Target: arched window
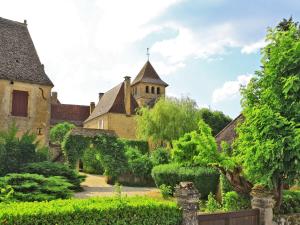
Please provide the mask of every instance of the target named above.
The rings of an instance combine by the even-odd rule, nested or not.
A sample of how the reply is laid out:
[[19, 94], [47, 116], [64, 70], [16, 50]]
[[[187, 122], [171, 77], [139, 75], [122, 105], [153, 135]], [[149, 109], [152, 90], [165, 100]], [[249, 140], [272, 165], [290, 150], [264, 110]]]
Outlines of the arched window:
[[146, 86], [146, 93], [149, 93], [149, 86]]
[[151, 93], [154, 94], [155, 92], [155, 87], [152, 86], [151, 89]]
[[160, 87], [157, 87], [157, 94], [160, 94]]

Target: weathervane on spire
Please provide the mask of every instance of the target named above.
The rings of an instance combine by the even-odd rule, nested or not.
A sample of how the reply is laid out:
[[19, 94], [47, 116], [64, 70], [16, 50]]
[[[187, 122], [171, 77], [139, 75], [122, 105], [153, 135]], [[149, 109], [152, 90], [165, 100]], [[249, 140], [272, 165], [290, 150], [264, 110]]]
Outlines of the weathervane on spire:
[[149, 60], [150, 53], [149, 52], [149, 48], [147, 48], [147, 53], [146, 54], [149, 62]]

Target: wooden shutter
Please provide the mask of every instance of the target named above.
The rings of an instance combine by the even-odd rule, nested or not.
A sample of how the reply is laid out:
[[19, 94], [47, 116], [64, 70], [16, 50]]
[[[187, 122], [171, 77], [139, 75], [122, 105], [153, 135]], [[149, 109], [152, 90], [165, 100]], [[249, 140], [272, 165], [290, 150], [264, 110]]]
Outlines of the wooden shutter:
[[12, 109], [12, 115], [15, 116], [27, 117], [28, 115], [28, 92], [24, 91], [13, 90]]

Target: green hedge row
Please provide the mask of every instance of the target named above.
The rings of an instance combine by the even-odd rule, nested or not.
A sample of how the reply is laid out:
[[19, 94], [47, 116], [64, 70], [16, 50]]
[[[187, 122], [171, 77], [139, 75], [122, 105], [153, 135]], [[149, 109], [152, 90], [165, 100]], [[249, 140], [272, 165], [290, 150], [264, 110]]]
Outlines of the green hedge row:
[[123, 225], [127, 224], [136, 225], [140, 225], [144, 224], [151, 225], [173, 225], [180, 224], [181, 220], [181, 212], [174, 202], [160, 201], [144, 197], [118, 198], [108, 198], [94, 198], [83, 200], [78, 199], [66, 200], [57, 200], [48, 202], [18, 203], [0, 204], [0, 224], [13, 225], [24, 225], [41, 224], [46, 225], [50, 224], [79, 225], [95, 224], [100, 225]]
[[189, 181], [193, 182], [195, 186], [201, 194], [201, 198], [203, 199], [207, 198], [209, 192], [216, 193], [219, 180], [219, 173], [215, 170], [210, 168], [198, 167], [183, 167], [177, 164], [163, 164], [165, 165], [160, 165], [153, 168], [152, 172], [152, 176], [157, 186], [158, 187], [163, 184], [167, 185], [172, 187], [173, 191], [174, 191], [175, 186], [181, 182], [185, 181]]

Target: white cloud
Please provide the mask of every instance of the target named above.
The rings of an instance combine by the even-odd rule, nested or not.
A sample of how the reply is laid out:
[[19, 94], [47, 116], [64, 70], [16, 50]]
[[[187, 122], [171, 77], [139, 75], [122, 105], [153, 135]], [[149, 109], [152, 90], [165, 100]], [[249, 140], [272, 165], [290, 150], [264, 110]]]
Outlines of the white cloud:
[[256, 42], [252, 43], [248, 45], [246, 45], [241, 49], [241, 53], [247, 54], [256, 53], [262, 48], [266, 46], [267, 44], [267, 42], [263, 39], [261, 40], [260, 40]]
[[246, 86], [249, 82], [253, 76], [252, 74], [248, 74], [248, 75], [239, 75], [235, 81], [228, 81], [224, 83], [222, 87], [215, 89], [213, 93], [212, 98], [213, 103], [216, 103], [221, 102], [226, 100], [231, 99], [239, 95], [239, 91], [241, 86]]

